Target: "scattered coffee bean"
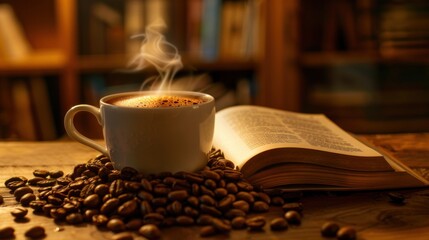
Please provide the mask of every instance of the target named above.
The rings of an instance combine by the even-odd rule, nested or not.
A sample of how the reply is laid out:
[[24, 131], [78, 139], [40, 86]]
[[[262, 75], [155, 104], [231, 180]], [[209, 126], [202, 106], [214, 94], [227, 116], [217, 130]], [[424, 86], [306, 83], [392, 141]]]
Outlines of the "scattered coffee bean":
[[269, 210], [269, 206], [266, 202], [262, 201], [255, 201], [253, 205], [253, 208], [252, 208], [254, 212], [259, 212], [257, 213], [266, 212]]
[[284, 215], [284, 217], [289, 224], [292, 225], [300, 225], [301, 223], [301, 217], [300, 213], [294, 210], [288, 210]]
[[60, 170], [56, 170], [58, 171], [51, 171], [49, 172], [49, 176], [52, 178], [58, 178], [63, 176], [64, 174], [64, 172]]
[[23, 195], [20, 200], [20, 204], [23, 206], [29, 206], [30, 202], [34, 200], [36, 200], [36, 196], [32, 193], [27, 193]]
[[333, 237], [337, 236], [337, 233], [340, 227], [339, 226], [337, 223], [329, 221], [329, 222], [324, 223], [321, 228], [321, 235], [325, 237]]
[[303, 208], [303, 207], [302, 203], [298, 202], [293, 202], [291, 203], [286, 203], [282, 205], [282, 208], [284, 212], [286, 212], [292, 210], [299, 212], [302, 212]]
[[246, 222], [246, 221], [245, 217], [239, 216], [237, 217], [236, 217], [231, 220], [231, 224], [232, 228], [237, 229], [242, 229], [247, 227]]
[[17, 207], [15, 208], [11, 211], [11, 215], [16, 218], [19, 219], [23, 218], [27, 215], [28, 211], [26, 208], [21, 207]]
[[15, 238], [14, 231], [15, 233], [15, 229], [12, 227], [0, 227], [0, 239], [13, 239]]
[[33, 226], [25, 232], [25, 236], [32, 239], [37, 239], [44, 238], [46, 235], [44, 227], [40, 226]]
[[148, 225], [144, 225], [139, 229], [138, 233], [142, 236], [147, 238], [151, 240], [154, 239], [159, 239], [161, 236], [161, 232], [157, 226], [153, 224], [146, 224]]
[[225, 233], [229, 232], [231, 229], [231, 225], [218, 218], [213, 218], [212, 221], [212, 226], [216, 228], [217, 230], [217, 231]]
[[0, 195], [0, 205], [4, 203], [4, 199], [2, 195]]
[[125, 230], [126, 229], [125, 224], [121, 219], [119, 219], [113, 218], [108, 221], [106, 226], [107, 226], [108, 229], [114, 232], [121, 232]]
[[45, 178], [49, 176], [49, 171], [41, 169], [38, 169], [33, 171], [33, 175], [36, 177], [40, 177]]
[[177, 224], [183, 226], [189, 226], [194, 224], [194, 219], [192, 217], [184, 215], [180, 215], [182, 216], [178, 216], [175, 221], [176, 221]]
[[342, 240], [352, 240], [356, 239], [356, 235], [357, 235], [356, 231], [353, 227], [349, 226], [344, 226], [339, 229], [336, 236], [337, 236], [337, 239]]
[[23, 196], [28, 193], [33, 193], [33, 191], [30, 187], [26, 186], [22, 186], [24, 187], [17, 188], [14, 192], [13, 194], [14, 194], [15, 199], [19, 202], [21, 200], [22, 196]]
[[45, 178], [41, 177], [36, 177], [32, 178], [28, 180], [28, 184], [31, 186], [37, 186], [38, 182], [43, 181], [41, 180], [45, 180]]
[[282, 217], [278, 217], [273, 219], [270, 221], [270, 229], [274, 231], [279, 231], [288, 229], [288, 225], [287, 221], [283, 218]]
[[210, 225], [208, 226], [203, 226], [200, 230], [200, 236], [202, 237], [206, 237], [214, 235], [217, 233], [217, 229], [214, 227]]
[[66, 222], [73, 225], [79, 224], [83, 222], [83, 218], [84, 219], [82, 214], [80, 213], [72, 213], [66, 216]]
[[[161, 173], [144, 176], [132, 168], [114, 169], [112, 164], [107, 157], [101, 156], [91, 159], [85, 164], [79, 164], [75, 166], [72, 173], [64, 175], [62, 171], [48, 172], [40, 169], [33, 172], [34, 178], [29, 181], [24, 177], [16, 177], [8, 179], [5, 184], [14, 194], [23, 206], [29, 206], [56, 220], [64, 220], [69, 224], [78, 224], [84, 221], [88, 221], [97, 226], [104, 226], [115, 233], [127, 230], [134, 231], [145, 232], [145, 226], [163, 227], [178, 225], [185, 226], [196, 224], [207, 227], [201, 232], [201, 236], [229, 232], [232, 228], [237, 229], [248, 227], [254, 230], [261, 229], [265, 224], [265, 219], [261, 217], [254, 217], [246, 220], [246, 215], [251, 213], [268, 211], [269, 205], [273, 203], [270, 196], [259, 188], [254, 187], [244, 179], [242, 173], [236, 169], [233, 163], [220, 156], [221, 152], [215, 154], [211, 153], [209, 163], [202, 171], [196, 172]], [[39, 186], [36, 195], [26, 183]], [[126, 239], [130, 236], [116, 234], [118, 239]]]
[[133, 240], [134, 238], [132, 234], [133, 233], [127, 232], [122, 232], [120, 233], [114, 234], [111, 239], [114, 240]]
[[265, 217], [263, 216], [256, 216], [254, 217], [249, 218], [246, 220], [246, 224], [250, 229], [251, 230], [260, 230], [265, 226], [266, 222]]
[[137, 231], [143, 224], [143, 220], [139, 218], [132, 218], [134, 219], [130, 219], [126, 224], [125, 223], [126, 229], [134, 231]]

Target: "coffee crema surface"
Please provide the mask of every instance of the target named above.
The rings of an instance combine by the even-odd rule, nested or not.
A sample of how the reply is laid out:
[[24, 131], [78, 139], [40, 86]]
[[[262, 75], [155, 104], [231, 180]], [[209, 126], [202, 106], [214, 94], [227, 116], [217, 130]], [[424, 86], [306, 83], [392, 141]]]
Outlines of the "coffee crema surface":
[[196, 105], [205, 102], [205, 100], [201, 98], [194, 97], [188, 96], [183, 96], [161, 95], [143, 95], [139, 96], [129, 96], [112, 99], [108, 103], [118, 106], [128, 107], [145, 108], [153, 108], [174, 107], [179, 107]]

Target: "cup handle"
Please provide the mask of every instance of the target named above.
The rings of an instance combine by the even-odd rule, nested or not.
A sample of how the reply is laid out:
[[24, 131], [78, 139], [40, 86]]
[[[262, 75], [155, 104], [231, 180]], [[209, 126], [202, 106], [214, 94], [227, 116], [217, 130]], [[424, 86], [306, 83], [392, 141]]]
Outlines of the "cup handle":
[[75, 115], [79, 112], [88, 112], [95, 116], [99, 124], [102, 125], [101, 118], [100, 109], [95, 107], [91, 105], [84, 104], [80, 104], [73, 107], [66, 113], [64, 120], [64, 126], [67, 133], [71, 138], [102, 153], [106, 156], [109, 156], [107, 149], [103, 146], [88, 138], [83, 135], [75, 128], [74, 123], [74, 119]]

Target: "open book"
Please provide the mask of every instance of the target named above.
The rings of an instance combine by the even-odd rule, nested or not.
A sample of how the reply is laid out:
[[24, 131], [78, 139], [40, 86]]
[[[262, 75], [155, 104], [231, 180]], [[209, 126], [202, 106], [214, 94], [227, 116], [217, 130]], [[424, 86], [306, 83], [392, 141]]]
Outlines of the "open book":
[[236, 106], [221, 110], [216, 115], [216, 122], [213, 147], [223, 151], [226, 158], [234, 162], [241, 170], [244, 175], [251, 183], [267, 188], [279, 187], [301, 189], [378, 189], [426, 186], [429, 182], [414, 172], [398, 160], [386, 155], [384, 155], [358, 140], [343, 130], [322, 114], [309, 114], [297, 113], [256, 106]]

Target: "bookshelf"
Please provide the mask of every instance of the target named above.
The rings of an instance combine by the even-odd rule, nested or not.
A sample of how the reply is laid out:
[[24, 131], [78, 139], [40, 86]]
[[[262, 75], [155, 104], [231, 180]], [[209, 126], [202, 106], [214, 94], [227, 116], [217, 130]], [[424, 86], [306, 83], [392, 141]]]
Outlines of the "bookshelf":
[[[142, 12], [166, 14], [168, 28], [165, 33], [166, 39], [177, 47], [182, 57], [184, 68], [177, 76], [207, 74], [218, 90], [236, 90], [241, 86], [246, 86], [250, 96], [242, 98], [248, 103], [301, 112], [324, 112], [346, 130], [359, 133], [378, 132], [423, 131], [429, 130], [428, 104], [425, 96], [429, 94], [426, 69], [429, 63], [427, 56], [428, 23], [419, 25], [428, 13], [426, 4], [408, 25], [421, 27], [422, 31], [413, 31], [407, 36], [396, 35], [386, 19], [395, 18], [395, 26], [402, 22], [395, 17], [398, 11], [413, 16], [413, 8], [425, 1], [327, 0], [318, 1], [304, 0], [214, 0], [218, 9], [212, 18], [229, 20], [218, 23], [218, 36], [228, 36], [207, 44], [216, 44], [214, 56], [201, 54], [203, 36], [200, 28], [204, 15], [202, 11], [205, 0], [127, 0], [123, 1], [107, 0], [100, 1], [86, 0], [40, 0], [30, 9], [26, 0], [0, 0], [0, 4], [10, 4], [31, 48], [28, 54], [18, 60], [13, 60], [3, 57], [0, 46], [0, 95], [13, 86], [16, 79], [30, 87], [32, 81], [43, 79], [47, 86], [56, 124], [57, 138], [63, 135], [62, 119], [65, 113], [71, 106], [81, 103], [97, 104], [97, 97], [87, 89], [96, 84], [117, 89], [118, 85], [139, 86], [143, 80], [157, 73], [152, 69], [127, 75], [116, 71], [125, 67], [130, 57], [140, 46], [139, 41], [129, 41], [133, 34], [141, 33], [154, 14], [142, 16]], [[7, 123], [12, 123], [10, 102], [4, 100], [0, 108], [0, 139], [23, 139], [16, 135], [11, 136]], [[88, 123], [94, 120], [82, 117], [80, 126], [88, 132], [97, 127]], [[356, 75], [356, 71], [365, 72], [371, 76]], [[251, 9], [254, 17], [250, 19], [246, 18]], [[353, 79], [348, 84], [344, 85], [344, 78]], [[33, 140], [46, 140], [37, 135]], [[232, 16], [231, 12], [238, 12], [242, 14]], [[100, 136], [100, 132], [95, 132], [91, 136]], [[406, 8], [399, 4], [412, 4]]]
[[[266, 55], [277, 57], [277, 65], [265, 66], [270, 73], [263, 79], [270, 79], [270, 86], [262, 93], [270, 93], [277, 98], [268, 99], [265, 103], [282, 108], [305, 112], [320, 112], [324, 113], [346, 130], [357, 133], [404, 132], [429, 131], [429, 103], [426, 96], [429, 96], [428, 65], [427, 53], [429, 49], [429, 28], [427, 22], [429, 14], [429, 6], [425, 1], [359, 0], [326, 0], [320, 1], [296, 0], [274, 3], [269, 7], [274, 7], [271, 18], [278, 18], [276, 29], [287, 29], [280, 33], [275, 32], [269, 36], [277, 36], [276, 43], [266, 47]], [[280, 51], [283, 56], [276, 55], [275, 51]]]

